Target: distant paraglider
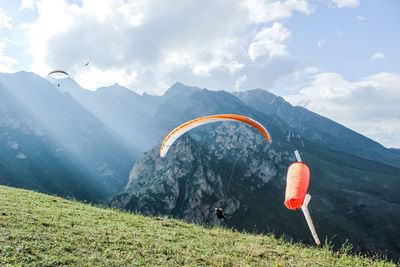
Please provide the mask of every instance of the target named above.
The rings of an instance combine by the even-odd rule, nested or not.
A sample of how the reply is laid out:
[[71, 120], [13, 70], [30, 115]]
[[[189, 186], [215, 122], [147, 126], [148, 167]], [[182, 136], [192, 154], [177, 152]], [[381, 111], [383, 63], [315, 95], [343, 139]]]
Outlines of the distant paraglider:
[[160, 150], [160, 156], [164, 157], [174, 142], [182, 135], [188, 131], [198, 126], [210, 123], [224, 121], [240, 121], [248, 124], [252, 126], [258, 130], [263, 134], [269, 144], [271, 139], [270, 135], [266, 129], [261, 124], [254, 120], [244, 116], [232, 114], [217, 114], [219, 115], [214, 115], [202, 117], [189, 121], [181, 125], [176, 128], [171, 132], [169, 134], [164, 140]]
[[[69, 75], [66, 71], [58, 69], [56, 70], [54, 70], [50, 72], [47, 76], [51, 76], [55, 78], [62, 78], [69, 77]], [[60, 83], [57, 83], [57, 87], [60, 87]]]
[[88, 62], [84, 64], [84, 66], [88, 66], [89, 64], [89, 62]]
[[49, 73], [48, 76], [55, 75], [57, 75], [57, 77], [61, 77], [65, 75], [67, 77], [69, 77], [69, 75], [66, 71], [58, 69], [56, 70], [54, 70]]

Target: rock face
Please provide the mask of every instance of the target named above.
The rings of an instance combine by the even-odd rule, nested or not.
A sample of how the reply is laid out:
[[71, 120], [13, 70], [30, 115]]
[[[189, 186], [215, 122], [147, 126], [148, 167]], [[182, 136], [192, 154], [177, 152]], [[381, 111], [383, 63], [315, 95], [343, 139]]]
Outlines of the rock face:
[[[212, 203], [216, 196], [223, 196], [222, 183], [220, 175], [211, 170], [198, 159], [203, 157], [202, 148], [187, 137], [177, 142], [176, 149], [170, 154], [168, 159], [160, 159], [159, 152], [156, 148], [145, 154], [140, 162], [135, 165], [130, 175], [129, 183], [126, 189], [131, 194], [135, 195], [137, 209], [146, 214], [170, 214], [178, 218], [182, 218], [188, 221], [200, 223], [205, 221], [209, 222], [215, 219], [211, 211], [218, 203]], [[149, 172], [157, 174], [148, 180]]]

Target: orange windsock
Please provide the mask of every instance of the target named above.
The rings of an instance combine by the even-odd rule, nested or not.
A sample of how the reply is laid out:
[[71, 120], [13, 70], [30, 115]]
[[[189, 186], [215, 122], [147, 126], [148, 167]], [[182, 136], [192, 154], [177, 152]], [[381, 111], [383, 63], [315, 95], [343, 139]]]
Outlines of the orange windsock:
[[284, 203], [287, 208], [290, 209], [296, 210], [302, 207], [308, 189], [310, 177], [310, 171], [308, 167], [305, 163], [301, 162], [295, 162], [289, 166], [287, 176], [287, 183], [285, 195], [285, 201]]

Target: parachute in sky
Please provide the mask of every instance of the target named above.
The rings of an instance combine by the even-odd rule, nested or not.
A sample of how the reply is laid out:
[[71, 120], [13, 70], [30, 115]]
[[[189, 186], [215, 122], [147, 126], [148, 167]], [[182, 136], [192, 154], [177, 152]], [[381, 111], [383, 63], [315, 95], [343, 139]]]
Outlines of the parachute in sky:
[[[69, 75], [66, 71], [58, 69], [56, 70], [54, 70], [49, 73], [48, 76], [50, 76], [54, 78], [59, 79], [69, 77]], [[57, 86], [60, 87], [60, 83], [58, 83]]]
[[160, 150], [160, 156], [164, 157], [174, 142], [182, 135], [188, 131], [198, 126], [210, 123], [224, 121], [238, 121], [246, 123], [252, 126], [258, 130], [263, 134], [269, 144], [271, 139], [268, 132], [261, 124], [254, 120], [244, 116], [232, 114], [217, 114], [219, 115], [214, 115], [202, 117], [189, 121], [181, 125], [176, 128], [171, 132], [169, 134], [164, 140]]
[[48, 76], [54, 76], [56, 78], [68, 77], [69, 75], [66, 71], [58, 69], [56, 70], [54, 70], [49, 73]]

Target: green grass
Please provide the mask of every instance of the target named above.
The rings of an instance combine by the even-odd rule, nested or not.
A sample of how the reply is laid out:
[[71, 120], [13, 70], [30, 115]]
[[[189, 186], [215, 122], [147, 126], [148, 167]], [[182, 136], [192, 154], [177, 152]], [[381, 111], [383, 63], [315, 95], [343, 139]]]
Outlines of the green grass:
[[396, 266], [392, 263], [381, 259], [373, 259], [362, 256], [347, 255], [345, 247], [342, 252], [334, 252], [326, 245], [322, 247], [307, 246], [300, 244], [292, 244], [268, 235], [252, 235], [218, 227], [209, 228], [166, 218], [152, 218], [94, 206], [25, 190], [0, 186], [0, 266], [53, 266], [58, 265], [81, 266], [175, 266], [179, 265], [198, 266], [359, 266]]

